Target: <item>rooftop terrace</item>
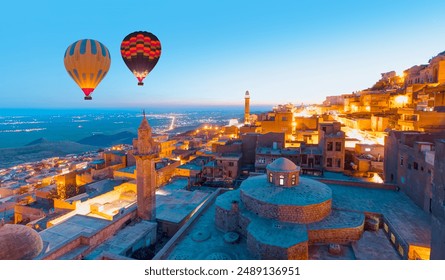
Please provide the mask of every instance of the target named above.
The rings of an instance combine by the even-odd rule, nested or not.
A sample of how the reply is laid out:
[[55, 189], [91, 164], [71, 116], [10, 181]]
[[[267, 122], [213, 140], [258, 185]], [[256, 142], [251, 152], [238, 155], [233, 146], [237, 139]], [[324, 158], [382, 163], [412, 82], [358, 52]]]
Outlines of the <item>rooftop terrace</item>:
[[[429, 216], [418, 207], [403, 193], [391, 190], [365, 188], [333, 184], [327, 184], [332, 189], [333, 213], [327, 222], [307, 224], [307, 228], [317, 228], [321, 226], [327, 226], [320, 223], [341, 223], [343, 212], [337, 210], [347, 211], [346, 215], [351, 215], [355, 212], [359, 213], [368, 212], [382, 214], [386, 221], [391, 224], [392, 229], [397, 233], [399, 239], [409, 244], [430, 246], [431, 224]], [[246, 240], [243, 236], [237, 244], [229, 244], [224, 241], [224, 233], [218, 230], [215, 225], [215, 198], [207, 203], [197, 215], [195, 220], [190, 220], [182, 231], [172, 238], [171, 244], [157, 255], [154, 259], [188, 259], [192, 260], [209, 259], [255, 259], [247, 250]], [[310, 259], [400, 259], [400, 256], [381, 228], [378, 232], [365, 232], [359, 241], [343, 247], [344, 254], [339, 256], [328, 255], [326, 245], [309, 246]], [[197, 238], [198, 232], [201, 237], [206, 238]]]

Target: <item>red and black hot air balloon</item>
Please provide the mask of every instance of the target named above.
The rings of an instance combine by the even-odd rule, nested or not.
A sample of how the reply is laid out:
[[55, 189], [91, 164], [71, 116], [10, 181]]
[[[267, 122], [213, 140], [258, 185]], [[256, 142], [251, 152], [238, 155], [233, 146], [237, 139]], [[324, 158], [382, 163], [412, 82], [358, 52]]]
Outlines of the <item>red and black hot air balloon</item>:
[[126, 65], [138, 80], [138, 85], [142, 86], [144, 78], [150, 73], [157, 63], [161, 54], [161, 45], [159, 39], [152, 33], [144, 31], [137, 31], [139, 32], [134, 32], [126, 36], [121, 43], [121, 55]]

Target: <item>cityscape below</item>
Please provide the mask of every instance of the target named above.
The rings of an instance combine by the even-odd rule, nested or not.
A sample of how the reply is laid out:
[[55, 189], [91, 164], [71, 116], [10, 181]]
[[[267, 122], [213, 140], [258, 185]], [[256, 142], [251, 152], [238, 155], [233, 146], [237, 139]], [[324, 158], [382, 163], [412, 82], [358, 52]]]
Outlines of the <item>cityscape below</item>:
[[361, 260], [444, 260], [445, 254], [445, 52], [441, 52], [424, 64], [413, 66], [398, 74], [394, 71], [382, 73], [381, 78], [367, 89], [327, 97], [322, 104], [278, 104], [266, 110], [255, 106], [255, 92], [240, 92], [240, 108], [161, 111], [138, 109], [63, 110], [49, 109], [5, 109], [0, 118], [0, 260], [65, 260]]

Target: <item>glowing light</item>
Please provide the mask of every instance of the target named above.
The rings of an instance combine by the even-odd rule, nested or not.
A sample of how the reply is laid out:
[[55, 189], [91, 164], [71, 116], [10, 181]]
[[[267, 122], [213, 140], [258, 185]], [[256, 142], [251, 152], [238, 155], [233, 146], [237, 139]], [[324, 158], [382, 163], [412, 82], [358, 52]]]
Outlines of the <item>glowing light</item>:
[[384, 145], [385, 144], [385, 140], [384, 137], [380, 137], [376, 139], [377, 143], [381, 145]]
[[394, 99], [397, 104], [403, 105], [407, 103], [408, 101], [408, 97], [404, 95], [399, 95], [394, 98], [396, 99]]
[[374, 173], [373, 177], [371, 179], [372, 182], [377, 183], [383, 183], [383, 179], [376, 173]]
[[366, 111], [370, 112], [371, 111], [371, 107], [370, 106], [366, 106], [365, 109]]
[[397, 74], [397, 76], [399, 79], [401, 83], [403, 83], [405, 79], [405, 74], [403, 71], [401, 74]]

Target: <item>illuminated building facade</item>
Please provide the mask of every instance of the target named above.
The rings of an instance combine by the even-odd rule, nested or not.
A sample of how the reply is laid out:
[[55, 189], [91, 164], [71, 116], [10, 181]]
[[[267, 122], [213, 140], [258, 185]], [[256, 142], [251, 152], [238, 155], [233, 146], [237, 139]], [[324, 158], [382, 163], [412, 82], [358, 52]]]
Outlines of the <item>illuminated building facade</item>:
[[344, 170], [345, 154], [345, 133], [341, 129], [341, 124], [338, 122], [323, 122], [319, 124], [319, 132], [320, 140], [319, 145], [323, 152], [323, 167], [328, 171], [336, 171], [340, 172]]

